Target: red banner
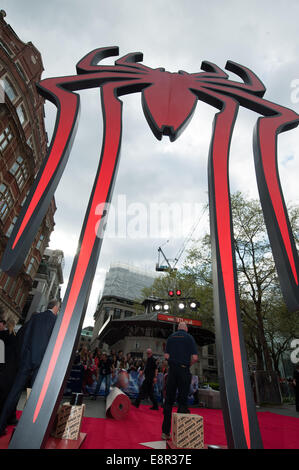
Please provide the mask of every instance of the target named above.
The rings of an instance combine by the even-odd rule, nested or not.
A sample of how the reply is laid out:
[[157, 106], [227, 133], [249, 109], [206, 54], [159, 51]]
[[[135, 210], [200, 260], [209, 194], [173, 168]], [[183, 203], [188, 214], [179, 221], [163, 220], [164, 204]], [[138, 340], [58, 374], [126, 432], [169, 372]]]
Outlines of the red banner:
[[202, 322], [198, 320], [190, 319], [174, 316], [162, 314], [158, 314], [157, 319], [157, 320], [162, 321], [170, 322], [175, 323], [185, 322], [187, 325], [198, 326], [202, 326]]

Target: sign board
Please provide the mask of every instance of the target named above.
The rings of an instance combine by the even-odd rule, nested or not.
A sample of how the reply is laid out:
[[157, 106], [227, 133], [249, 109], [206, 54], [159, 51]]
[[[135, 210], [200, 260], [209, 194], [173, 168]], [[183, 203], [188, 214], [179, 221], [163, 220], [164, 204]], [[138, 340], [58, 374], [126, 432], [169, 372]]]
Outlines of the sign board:
[[188, 325], [197, 326], [202, 326], [202, 322], [198, 320], [190, 319], [174, 316], [162, 314], [158, 314], [157, 319], [159, 321], [164, 321], [173, 323], [177, 323], [184, 322]]

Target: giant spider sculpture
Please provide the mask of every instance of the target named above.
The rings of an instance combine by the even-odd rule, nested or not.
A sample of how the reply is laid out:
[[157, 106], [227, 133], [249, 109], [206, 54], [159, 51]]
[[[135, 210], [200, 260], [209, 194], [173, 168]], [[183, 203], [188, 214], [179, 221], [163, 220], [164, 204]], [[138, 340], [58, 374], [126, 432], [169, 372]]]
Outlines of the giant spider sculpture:
[[153, 69], [139, 63], [143, 58], [142, 53], [131, 53], [115, 61], [115, 65], [99, 66], [101, 59], [119, 54], [117, 46], [93, 50], [77, 64], [77, 75], [42, 80], [37, 86], [40, 94], [54, 103], [58, 109], [56, 124], [50, 148], [29, 195], [9, 241], [2, 260], [2, 269], [13, 276], [18, 272], [53, 196], [67, 162], [77, 126], [80, 97], [73, 91], [100, 86], [104, 123], [104, 134], [100, 162], [93, 187], [60, 316], [56, 323], [50, 342], [26, 408], [10, 444], [10, 448], [43, 447], [50, 431], [69, 370], [77, 336], [81, 327], [101, 246], [101, 239], [95, 231], [95, 227], [103, 228], [103, 213], [99, 216], [96, 209], [99, 204], [108, 203], [111, 199], [118, 163], [121, 138], [122, 103], [118, 96], [141, 91], [144, 114], [155, 136], [160, 139], [167, 134], [172, 142], [179, 136], [193, 115], [198, 99], [220, 110], [215, 116], [210, 148], [208, 173], [213, 266], [214, 300], [218, 362], [224, 420], [229, 448], [261, 448], [262, 444], [250, 384], [243, 336], [241, 327], [230, 202], [228, 167], [230, 142], [239, 106], [243, 106], [260, 114], [254, 130], [254, 155], [257, 179], [262, 207], [282, 290], [288, 307], [293, 310], [299, 307], [299, 281], [298, 258], [279, 181], [276, 152], [277, 134], [298, 126], [299, 116], [295, 112], [263, 99], [265, 88], [253, 71], [229, 60], [225, 68], [239, 76], [243, 82], [229, 80], [227, 74], [213, 63], [203, 61], [201, 68], [203, 72], [190, 74], [186, 72], [170, 73], [161, 68]]

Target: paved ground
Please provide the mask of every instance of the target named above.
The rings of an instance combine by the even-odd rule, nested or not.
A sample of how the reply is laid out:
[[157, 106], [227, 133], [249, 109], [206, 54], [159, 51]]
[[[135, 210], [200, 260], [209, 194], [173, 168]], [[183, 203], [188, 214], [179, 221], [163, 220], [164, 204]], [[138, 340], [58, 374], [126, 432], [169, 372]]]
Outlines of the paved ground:
[[293, 405], [285, 404], [281, 406], [274, 406], [270, 407], [264, 406], [257, 407], [257, 412], [262, 411], [267, 411], [287, 416], [299, 418], [299, 412], [296, 412], [295, 404]]
[[[104, 418], [106, 410], [106, 400], [102, 397], [98, 397], [96, 401], [92, 400], [91, 397], [84, 397], [84, 402], [86, 406], [84, 417]], [[283, 415], [288, 416], [299, 418], [299, 412], [296, 412], [295, 405], [285, 404], [281, 406], [261, 406], [256, 408], [257, 412], [267, 411]], [[26, 398], [26, 393], [24, 392], [21, 397], [18, 405], [18, 409], [23, 410]], [[146, 400], [141, 402], [143, 404], [151, 404], [151, 402]], [[69, 397], [64, 397], [62, 402], [67, 402], [69, 399]]]

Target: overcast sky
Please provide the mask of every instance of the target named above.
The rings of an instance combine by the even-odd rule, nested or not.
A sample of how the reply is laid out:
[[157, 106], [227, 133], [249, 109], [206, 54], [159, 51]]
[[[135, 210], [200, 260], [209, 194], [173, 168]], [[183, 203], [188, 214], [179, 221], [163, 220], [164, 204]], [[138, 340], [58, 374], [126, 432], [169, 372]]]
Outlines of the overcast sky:
[[[212, 61], [223, 69], [227, 60], [232, 60], [250, 68], [257, 74], [267, 88], [265, 98], [299, 112], [299, 65], [298, 32], [299, 4], [298, 0], [252, 1], [224, 0], [205, 1], [195, 0], [90, 0], [86, 2], [71, 0], [40, 2], [33, 0], [1, 0], [1, 8], [7, 12], [6, 20], [24, 42], [31, 41], [42, 54], [44, 69], [43, 78], [74, 74], [77, 61], [96, 47], [119, 46], [121, 56], [131, 52], [141, 51], [144, 55], [143, 63], [154, 68], [163, 67], [172, 72], [183, 70], [191, 73], [199, 72], [202, 60]], [[87, 311], [84, 326], [93, 325], [93, 316], [106, 271], [113, 262], [128, 263], [154, 273], [158, 255], [157, 248], [162, 245], [168, 258], [175, 258], [192, 228], [197, 227], [192, 237], [197, 238], [208, 229], [207, 215], [202, 215], [202, 207], [207, 203], [207, 158], [215, 109], [199, 101], [193, 120], [178, 140], [172, 144], [166, 136], [160, 142], [154, 137], [142, 113], [140, 93], [121, 98], [124, 103], [122, 152], [109, 220]], [[66, 170], [55, 195], [57, 207], [55, 218], [56, 225], [50, 241], [50, 248], [62, 249], [65, 255], [64, 286], [65, 291], [100, 153], [102, 134], [102, 119], [99, 90], [81, 91], [81, 117], [75, 142]], [[242, 190], [250, 197], [257, 197], [252, 150], [252, 131], [258, 115], [240, 108], [231, 146], [230, 167], [231, 191]], [[299, 202], [298, 183], [299, 166], [298, 133], [297, 129], [280, 135], [278, 146], [280, 175], [286, 201]], [[153, 215], [153, 204], [161, 204], [181, 212], [177, 218], [170, 216], [168, 227], [166, 221], [158, 223]], [[54, 127], [55, 109], [53, 105], [46, 104], [46, 127], [50, 138]], [[116, 57], [104, 61], [113, 65]], [[179, 265], [185, 260], [183, 253]]]

